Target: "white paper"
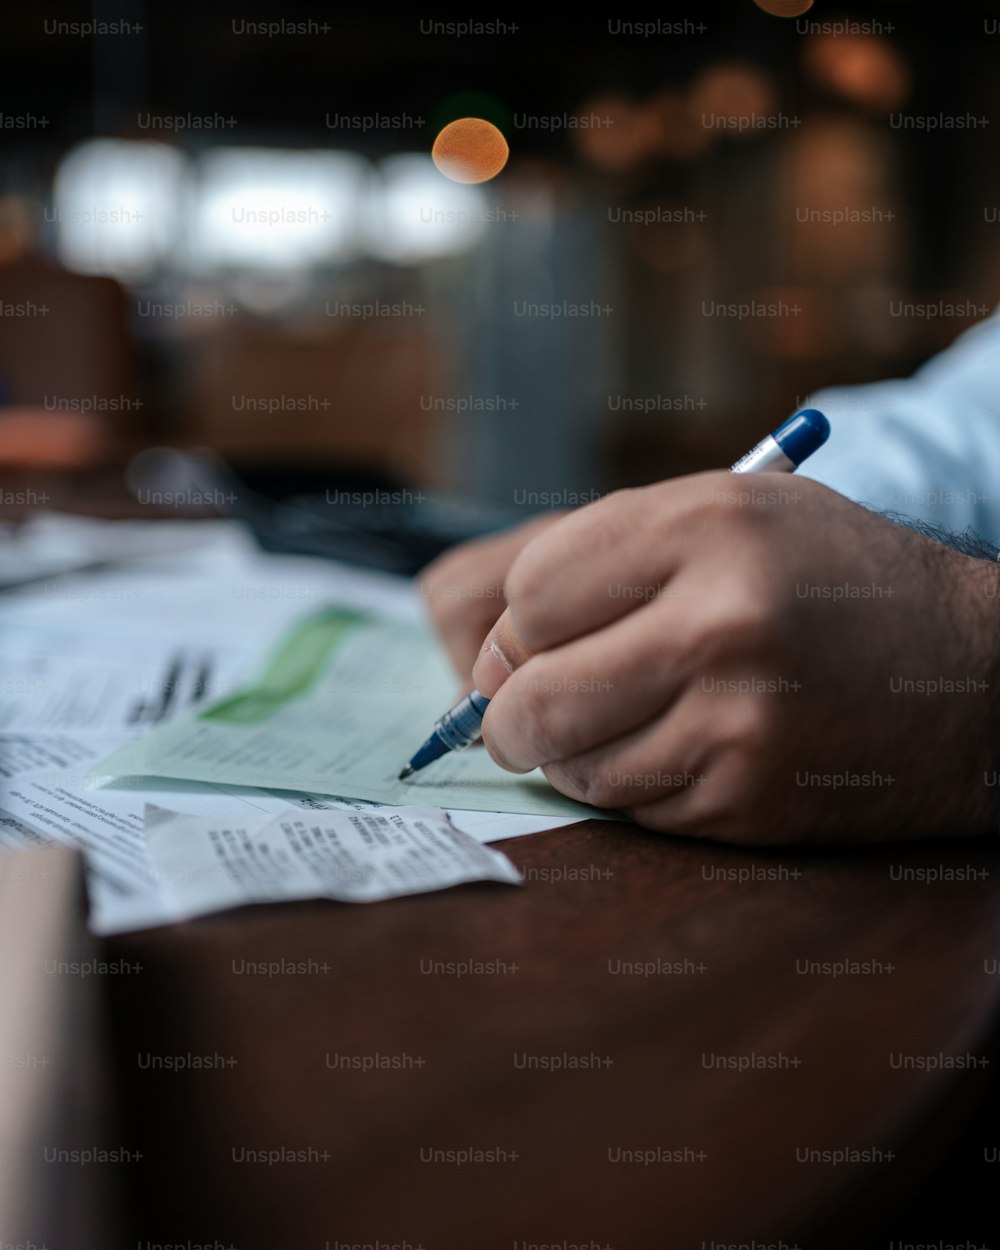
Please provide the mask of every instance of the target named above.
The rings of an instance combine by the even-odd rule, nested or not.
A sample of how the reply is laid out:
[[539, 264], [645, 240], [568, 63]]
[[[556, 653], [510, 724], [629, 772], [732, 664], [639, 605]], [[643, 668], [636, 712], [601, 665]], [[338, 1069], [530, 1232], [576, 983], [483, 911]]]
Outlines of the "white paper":
[[554, 790], [540, 769], [516, 775], [501, 769], [482, 747], [453, 753], [404, 781], [398, 772], [454, 697], [454, 676], [442, 648], [427, 628], [323, 612], [304, 617], [282, 638], [253, 682], [231, 699], [206, 709], [196, 708], [119, 749], [96, 767], [94, 776], [107, 781], [128, 777], [162, 778], [344, 795], [386, 804], [431, 806], [540, 816], [614, 819], [616, 814], [579, 803]]
[[[298, 793], [172, 781], [121, 783], [113, 789], [94, 786], [85, 780], [91, 763], [108, 749], [98, 740], [95, 744], [74, 735], [27, 737], [16, 745], [22, 753], [16, 757], [9, 746], [17, 740], [0, 738], [0, 749], [11, 768], [0, 793], [0, 848], [27, 849], [53, 844], [73, 846], [84, 852], [90, 904], [90, 929], [105, 936], [160, 925], [175, 919], [149, 861], [143, 819], [147, 803], [218, 822], [255, 825], [273, 816], [304, 812], [361, 811], [375, 806], [365, 801]], [[572, 818], [497, 815], [493, 813], [451, 810], [447, 813], [454, 826], [480, 843], [527, 835], [575, 822]]]
[[289, 813], [257, 825], [193, 817], [151, 806], [146, 810], [146, 835], [152, 869], [176, 918], [187, 918], [244, 904], [313, 898], [361, 903], [441, 889], [471, 881], [494, 881], [520, 885], [520, 874], [503, 854], [486, 848], [454, 827], [441, 809], [413, 807], [371, 807], [354, 810], [318, 810]]
[[[241, 528], [229, 522], [89, 522], [80, 518], [48, 517], [38, 521], [29, 545], [41, 564], [22, 571], [40, 573], [45, 559], [75, 563], [122, 559], [129, 562], [115, 569], [42, 581], [0, 595], [0, 847], [23, 848], [56, 844], [78, 847], [86, 858], [91, 928], [102, 935], [167, 923], [174, 918], [149, 862], [144, 829], [145, 803], [216, 821], [252, 823], [300, 811], [358, 811], [374, 806], [368, 801], [255, 787], [170, 781], [121, 782], [107, 790], [86, 779], [94, 763], [151, 726], [228, 691], [251, 675], [260, 652], [305, 612], [329, 602], [367, 612], [376, 620], [411, 624], [421, 619], [421, 604], [411, 581], [312, 558], [262, 555]], [[571, 823], [575, 818], [550, 815], [507, 816], [447, 807], [452, 823], [480, 843], [533, 833]]]
[[0, 588], [25, 585], [44, 579], [54, 579], [65, 573], [112, 564], [139, 563], [182, 554], [198, 561], [222, 555], [237, 557], [253, 549], [253, 539], [238, 522], [222, 520], [111, 520], [42, 511], [23, 523], [0, 525]]
[[[174, 642], [137, 632], [125, 634], [110, 629], [90, 632], [74, 623], [73, 614], [63, 605], [59, 622], [28, 626], [0, 617], [0, 730], [20, 735], [84, 732], [88, 735], [133, 734], [165, 722], [183, 710], [228, 692], [241, 677], [252, 649], [232, 643], [206, 645], [193, 637]], [[6, 767], [0, 755], [0, 772]]]

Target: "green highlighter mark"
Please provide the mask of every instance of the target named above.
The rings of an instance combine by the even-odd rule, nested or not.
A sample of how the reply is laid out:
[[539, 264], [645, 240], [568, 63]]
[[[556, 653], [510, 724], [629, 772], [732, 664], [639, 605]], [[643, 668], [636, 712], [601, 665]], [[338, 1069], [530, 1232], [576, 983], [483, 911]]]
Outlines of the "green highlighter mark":
[[247, 689], [215, 704], [200, 714], [199, 719], [244, 724], [256, 724], [265, 720], [288, 702], [306, 692], [321, 672], [331, 653], [351, 629], [369, 620], [364, 614], [333, 607], [309, 617], [294, 628], [271, 658], [257, 682]]

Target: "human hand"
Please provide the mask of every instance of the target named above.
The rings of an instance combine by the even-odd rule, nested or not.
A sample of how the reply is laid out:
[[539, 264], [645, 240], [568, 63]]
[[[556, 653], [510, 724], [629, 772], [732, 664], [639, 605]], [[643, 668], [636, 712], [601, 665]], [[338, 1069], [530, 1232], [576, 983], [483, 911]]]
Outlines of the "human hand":
[[540, 766], [558, 791], [601, 807], [624, 809], [647, 828], [745, 843], [880, 839], [995, 829], [1000, 796], [995, 771], [1000, 750], [996, 678], [1000, 633], [1000, 568], [951, 551], [880, 517], [813, 481], [770, 473], [741, 477], [716, 471], [616, 493], [567, 516], [534, 537], [514, 558], [503, 586], [508, 608], [486, 638], [472, 673], [477, 688], [493, 698], [483, 723], [484, 742], [497, 763], [516, 772]]

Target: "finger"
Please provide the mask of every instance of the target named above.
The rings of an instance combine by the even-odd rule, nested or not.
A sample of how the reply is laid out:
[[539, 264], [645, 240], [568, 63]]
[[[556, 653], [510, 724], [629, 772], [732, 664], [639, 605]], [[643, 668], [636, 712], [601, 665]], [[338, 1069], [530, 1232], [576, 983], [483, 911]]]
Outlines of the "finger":
[[553, 786], [567, 796], [598, 807], [628, 810], [651, 803], [675, 799], [690, 791], [701, 791], [707, 781], [709, 765], [715, 748], [711, 733], [696, 711], [697, 695], [689, 693], [677, 700], [670, 710], [633, 730], [588, 751], [544, 765], [543, 771]]
[[790, 840], [788, 821], [776, 820], [772, 831], [762, 828], [761, 812], [781, 810], [775, 799], [773, 779], [767, 765], [768, 749], [759, 730], [759, 709], [742, 697], [709, 697], [692, 685], [665, 716], [591, 752], [545, 766], [544, 771], [551, 784], [564, 795], [599, 807], [623, 810], [644, 827], [677, 835], [743, 843], [778, 843]]
[[[689, 626], [676, 619], [678, 612], [672, 605], [659, 602], [645, 606], [596, 632], [528, 659], [507, 676], [494, 694], [483, 724], [484, 738], [493, 757], [505, 768], [521, 771], [583, 753], [632, 730], [664, 712], [689, 679]], [[480, 675], [497, 660], [493, 650], [476, 665]]]
[[480, 692], [492, 699], [511, 673], [530, 658], [532, 654], [514, 632], [509, 613], [505, 611], [489, 632], [481, 644], [479, 653], [472, 670], [473, 683]]
[[631, 729], [667, 709], [685, 687], [703, 683], [721, 665], [745, 662], [753, 652], [767, 619], [748, 572], [718, 576], [712, 564], [704, 559], [695, 570], [699, 582], [686, 575], [670, 584], [671, 595], [659, 597], [593, 633], [531, 657], [510, 627], [508, 611], [490, 634], [474, 670], [478, 688], [493, 699], [482, 726], [486, 743], [497, 762], [513, 771], [523, 771], [585, 751]]
[[655, 798], [626, 807], [626, 812], [639, 824], [646, 828], [679, 836], [738, 844], [775, 845], [799, 839], [798, 826], [786, 820], [775, 819], [769, 827], [761, 822], [761, 811], [780, 811], [772, 795], [761, 796], [761, 779], [745, 756], [736, 751], [717, 751], [695, 785], [668, 791]]
[[[627, 603], [607, 624], [634, 615], [637, 609], [665, 602], [675, 603], [680, 606], [673, 616], [676, 626], [687, 618], [693, 621], [710, 618], [718, 611], [723, 613], [722, 626], [727, 627], [731, 619], [725, 615], [731, 602], [740, 600], [742, 590], [731, 575], [727, 586], [707, 588], [713, 581], [710, 568], [703, 562], [698, 568], [675, 577], [669, 586], [652, 587], [641, 596], [629, 596]], [[511, 673], [535, 654], [515, 631], [512, 609], [507, 608], [487, 634], [472, 670], [473, 684], [491, 699]], [[580, 636], [581, 630], [563, 641], [568, 642]], [[738, 626], [739, 621], [734, 609], [732, 623]]]
[[733, 481], [728, 473], [708, 473], [637, 489], [614, 493], [566, 517], [528, 543], [513, 562], [505, 583], [505, 593], [515, 633], [531, 651], [542, 651], [607, 624], [652, 598], [683, 562], [693, 509], [712, 509], [713, 491], [717, 494]]

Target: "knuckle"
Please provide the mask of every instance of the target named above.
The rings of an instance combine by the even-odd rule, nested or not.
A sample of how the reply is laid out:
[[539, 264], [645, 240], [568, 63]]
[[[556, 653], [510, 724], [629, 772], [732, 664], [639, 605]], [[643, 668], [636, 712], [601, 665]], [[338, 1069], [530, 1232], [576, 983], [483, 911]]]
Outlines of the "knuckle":
[[543, 599], [543, 592], [549, 579], [542, 559], [528, 547], [515, 561], [508, 573], [504, 585], [504, 596], [509, 607], [518, 637], [532, 650], [536, 647], [546, 621], [546, 611]]
[[581, 802], [585, 801], [585, 791], [584, 770], [577, 761], [570, 759], [542, 764], [543, 773], [556, 790], [570, 798]]
[[692, 618], [690, 644], [697, 654], [705, 658], [754, 655], [763, 652], [775, 638], [777, 615], [769, 594], [762, 584], [730, 583], [724, 592], [706, 598], [702, 607]]
[[582, 772], [582, 783], [583, 801], [600, 808], [611, 808], [620, 806], [622, 799], [622, 792], [619, 784], [612, 781], [610, 771], [607, 765], [591, 765]]
[[685, 502], [689, 523], [699, 525], [727, 544], [738, 544], [745, 553], [752, 556], [761, 550], [776, 512], [776, 507], [769, 497], [774, 493], [763, 490], [754, 483], [752, 476], [713, 473], [705, 477], [702, 487]]
[[508, 603], [520, 605], [523, 600], [532, 598], [544, 583], [541, 564], [530, 543], [513, 561], [507, 573], [504, 584], [504, 588]]
[[738, 522], [741, 511], [741, 496], [738, 487], [739, 479], [727, 472], [712, 471], [693, 479], [690, 491], [684, 496], [683, 503], [685, 513], [692, 518], [720, 523]]
[[620, 805], [621, 796], [617, 787], [612, 785], [607, 767], [591, 761], [576, 759], [569, 759], [544, 765], [543, 772], [556, 788], [578, 801], [602, 808], [612, 808]]
[[707, 785], [689, 789], [682, 795], [667, 802], [655, 802], [629, 807], [629, 815], [643, 827], [684, 837], [744, 845], [753, 841], [738, 805], [739, 800], [717, 786]]
[[725, 723], [720, 735], [727, 746], [744, 760], [755, 758], [764, 749], [769, 738], [772, 724], [772, 711], [766, 696], [751, 693], [732, 700], [726, 708]]

